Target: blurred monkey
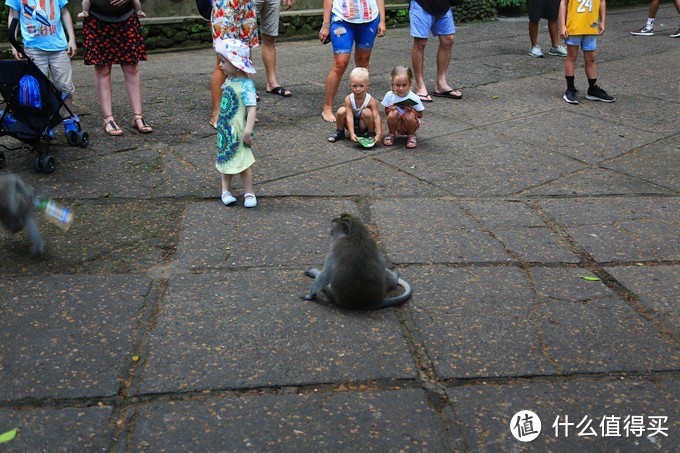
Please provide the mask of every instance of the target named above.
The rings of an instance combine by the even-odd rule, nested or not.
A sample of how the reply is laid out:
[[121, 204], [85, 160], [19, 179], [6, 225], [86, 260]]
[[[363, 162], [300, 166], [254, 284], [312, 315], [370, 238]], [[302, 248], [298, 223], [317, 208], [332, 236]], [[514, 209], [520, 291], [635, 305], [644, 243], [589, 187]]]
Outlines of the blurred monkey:
[[19, 176], [12, 174], [0, 175], [0, 219], [6, 228], [12, 233], [16, 233], [25, 228], [32, 242], [31, 253], [34, 256], [42, 254], [44, 250], [44, 245], [42, 237], [33, 215], [35, 195], [33, 189], [24, 183]]

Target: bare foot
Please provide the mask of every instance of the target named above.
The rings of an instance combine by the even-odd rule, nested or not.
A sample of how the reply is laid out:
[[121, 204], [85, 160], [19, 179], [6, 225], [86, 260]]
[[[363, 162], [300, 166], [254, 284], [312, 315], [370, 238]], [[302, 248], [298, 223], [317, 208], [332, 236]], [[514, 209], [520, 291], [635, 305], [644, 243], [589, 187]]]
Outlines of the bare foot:
[[322, 112], [322, 117], [325, 122], [334, 123], [336, 122], [336, 118], [331, 109], [324, 108]]

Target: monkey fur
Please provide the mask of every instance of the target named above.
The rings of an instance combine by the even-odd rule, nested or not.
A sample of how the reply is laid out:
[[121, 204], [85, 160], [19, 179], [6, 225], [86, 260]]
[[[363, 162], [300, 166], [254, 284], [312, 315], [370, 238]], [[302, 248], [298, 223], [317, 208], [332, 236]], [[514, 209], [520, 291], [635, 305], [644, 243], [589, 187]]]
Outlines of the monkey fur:
[[25, 228], [32, 242], [31, 253], [34, 256], [42, 254], [44, 250], [44, 245], [42, 237], [33, 215], [35, 195], [33, 189], [24, 183], [19, 176], [12, 174], [0, 175], [0, 219], [6, 228], [14, 234]]
[[[377, 244], [366, 228], [357, 218], [345, 213], [332, 221], [331, 232], [331, 245], [322, 270], [311, 268], [305, 270], [305, 274], [315, 279], [311, 286], [309, 294], [301, 298], [308, 300], [316, 300], [319, 293], [323, 292], [331, 303], [346, 309], [361, 310], [375, 310], [400, 305], [408, 300], [412, 293], [410, 285], [399, 277], [397, 273], [386, 268], [385, 258], [379, 250]], [[404, 288], [404, 293], [396, 297], [386, 298], [386, 294], [399, 285]]]

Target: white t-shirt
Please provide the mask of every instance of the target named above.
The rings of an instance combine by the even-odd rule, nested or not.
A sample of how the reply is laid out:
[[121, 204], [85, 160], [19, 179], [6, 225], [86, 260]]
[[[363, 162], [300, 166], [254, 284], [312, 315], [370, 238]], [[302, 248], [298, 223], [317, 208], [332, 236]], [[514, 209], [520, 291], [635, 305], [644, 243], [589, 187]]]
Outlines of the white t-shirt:
[[[384, 107], [388, 107], [392, 105], [408, 99], [413, 101], [416, 103], [411, 107], [416, 111], [424, 111], [425, 109], [420, 99], [416, 94], [411, 91], [408, 92], [406, 96], [402, 97], [398, 96], [394, 91], [388, 91], [382, 99], [381, 103]], [[405, 114], [405, 108], [398, 105], [396, 106], [400, 114]]]

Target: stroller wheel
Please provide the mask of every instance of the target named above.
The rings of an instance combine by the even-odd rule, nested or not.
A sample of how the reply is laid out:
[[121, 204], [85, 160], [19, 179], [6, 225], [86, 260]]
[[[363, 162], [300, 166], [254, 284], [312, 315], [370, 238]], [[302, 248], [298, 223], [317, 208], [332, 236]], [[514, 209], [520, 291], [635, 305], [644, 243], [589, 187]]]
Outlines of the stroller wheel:
[[66, 132], [66, 136], [68, 144], [72, 146], [76, 146], [79, 142], [79, 138], [78, 133], [74, 130], [70, 130]]
[[39, 173], [43, 171], [44, 168], [43, 167], [42, 157], [40, 156], [36, 156], [34, 159], [33, 164], [35, 171]]
[[0, 169], [1, 169], [5, 168], [6, 162], [5, 158], [5, 154], [1, 152], [0, 153]]
[[79, 133], [78, 142], [79, 146], [84, 148], [88, 146], [89, 144], [89, 135], [86, 131], [82, 131]]
[[42, 158], [43, 170], [45, 173], [49, 174], [55, 171], [56, 167], [56, 163], [55, 159], [51, 156], [50, 157], [49, 155]]

